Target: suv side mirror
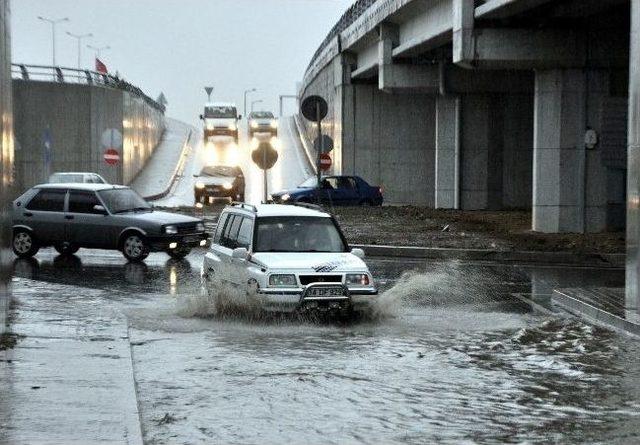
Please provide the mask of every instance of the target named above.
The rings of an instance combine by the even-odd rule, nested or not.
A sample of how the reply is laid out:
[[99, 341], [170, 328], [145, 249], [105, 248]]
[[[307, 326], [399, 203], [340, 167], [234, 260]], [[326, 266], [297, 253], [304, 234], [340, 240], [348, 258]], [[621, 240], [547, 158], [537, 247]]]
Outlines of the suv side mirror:
[[351, 251], [352, 254], [357, 257], [363, 260], [364, 260], [365, 256], [365, 253], [363, 249], [359, 248], [353, 248]]
[[203, 114], [200, 114], [199, 117], [200, 120], [204, 120], [204, 118]]
[[242, 117], [242, 115], [238, 115], [238, 119], [237, 117], [238, 120], [242, 120], [243, 115]]
[[237, 259], [243, 260], [247, 260], [249, 255], [247, 249], [243, 247], [238, 247], [240, 248], [235, 248], [232, 252], [232, 258]]
[[103, 205], [94, 205], [93, 209], [96, 213], [104, 215], [107, 215], [108, 213]]

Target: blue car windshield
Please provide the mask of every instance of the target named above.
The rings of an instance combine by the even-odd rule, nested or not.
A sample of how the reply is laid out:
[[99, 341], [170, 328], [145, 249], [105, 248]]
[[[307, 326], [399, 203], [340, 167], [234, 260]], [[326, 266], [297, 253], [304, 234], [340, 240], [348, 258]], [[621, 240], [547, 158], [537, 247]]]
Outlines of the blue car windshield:
[[301, 188], [313, 188], [317, 186], [317, 179], [314, 175], [313, 177], [311, 177], [306, 180], [297, 187]]

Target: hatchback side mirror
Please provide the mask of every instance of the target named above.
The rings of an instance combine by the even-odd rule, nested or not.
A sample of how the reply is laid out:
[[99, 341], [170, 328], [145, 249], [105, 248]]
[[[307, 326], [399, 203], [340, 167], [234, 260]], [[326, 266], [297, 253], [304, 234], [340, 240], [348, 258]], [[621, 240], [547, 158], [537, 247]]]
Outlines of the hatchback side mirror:
[[96, 213], [104, 215], [107, 215], [108, 213], [103, 205], [94, 205], [93, 209]]
[[200, 120], [204, 120], [204, 118], [203, 114], [200, 114], [199, 117]]
[[351, 251], [352, 254], [357, 257], [364, 260], [365, 256], [365, 253], [363, 249], [359, 248], [353, 248]]
[[247, 260], [249, 255], [247, 249], [243, 247], [238, 247], [240, 248], [235, 248], [232, 252], [232, 258], [237, 259], [243, 260]]
[[242, 120], [242, 115], [239, 115], [237, 119], [240, 120]]

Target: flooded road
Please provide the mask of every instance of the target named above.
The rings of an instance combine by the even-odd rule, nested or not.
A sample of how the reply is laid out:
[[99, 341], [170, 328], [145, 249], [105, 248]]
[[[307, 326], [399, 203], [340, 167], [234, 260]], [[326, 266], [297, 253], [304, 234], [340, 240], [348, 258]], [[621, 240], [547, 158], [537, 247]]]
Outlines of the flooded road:
[[[322, 324], [289, 319], [254, 320], [241, 317], [222, 318], [198, 309], [200, 252], [192, 254], [186, 261], [176, 262], [154, 253], [144, 266], [127, 264], [116, 254], [85, 254], [64, 260], [44, 250], [37, 262], [16, 261], [16, 288], [34, 282], [54, 283], [58, 289], [68, 286], [91, 303], [82, 306], [88, 322], [110, 309], [126, 316], [133, 359], [133, 369], [145, 443], [422, 443], [433, 442], [506, 443], [587, 442], [632, 443], [640, 440], [640, 358], [637, 340], [571, 318], [553, 307], [548, 298], [552, 287], [591, 283], [608, 286], [623, 283], [623, 270], [533, 267], [375, 259], [367, 261], [384, 289], [379, 306], [382, 317], [343, 324]], [[19, 299], [29, 299], [29, 292], [21, 292]]]

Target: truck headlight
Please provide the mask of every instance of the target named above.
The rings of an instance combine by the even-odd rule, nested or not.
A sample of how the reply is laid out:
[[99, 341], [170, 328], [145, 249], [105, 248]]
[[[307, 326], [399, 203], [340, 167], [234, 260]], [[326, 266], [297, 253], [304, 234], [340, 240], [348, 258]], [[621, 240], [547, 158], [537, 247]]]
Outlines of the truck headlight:
[[200, 222], [196, 224], [196, 231], [200, 232], [204, 232], [205, 230], [205, 226], [203, 222]]
[[364, 273], [359, 273], [357, 274], [347, 274], [345, 280], [347, 285], [358, 286], [369, 286], [371, 282], [368, 274]]
[[270, 275], [269, 280], [269, 286], [280, 287], [296, 287], [296, 280], [295, 275], [291, 274], [273, 274], [275, 275]]
[[178, 229], [176, 225], [169, 225], [164, 227], [165, 234], [173, 235], [178, 233]]
[[195, 185], [196, 188], [199, 189], [204, 189], [205, 187], [204, 183], [200, 182], [197, 182]]
[[233, 187], [231, 183], [225, 183], [224, 182], [223, 187], [225, 190], [229, 190]]
[[271, 126], [273, 129], [277, 129], [278, 127], [278, 122], [276, 120], [272, 120], [274, 121], [271, 121]]

